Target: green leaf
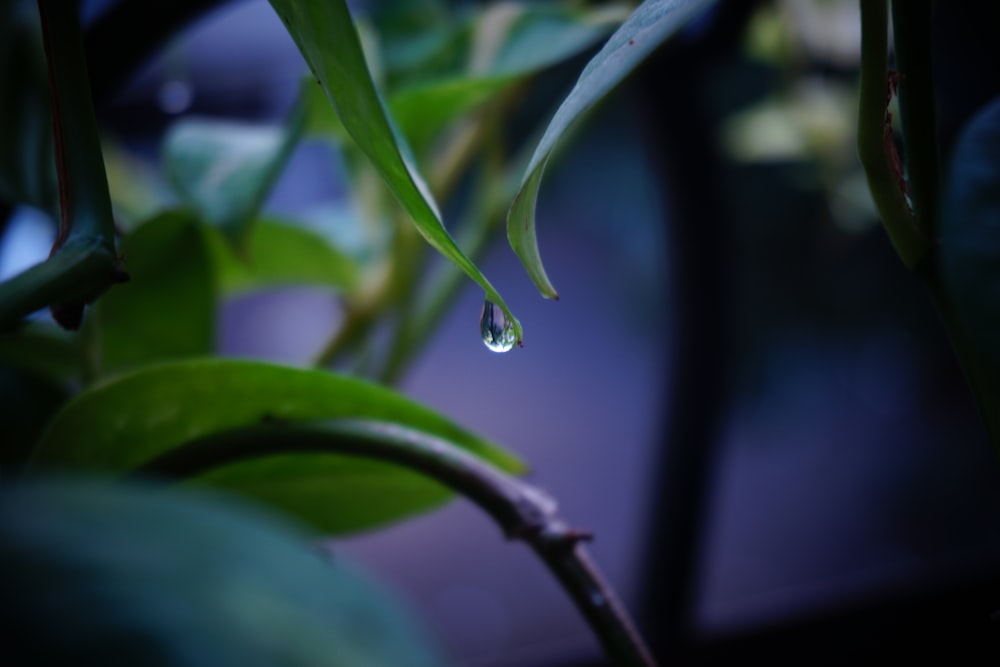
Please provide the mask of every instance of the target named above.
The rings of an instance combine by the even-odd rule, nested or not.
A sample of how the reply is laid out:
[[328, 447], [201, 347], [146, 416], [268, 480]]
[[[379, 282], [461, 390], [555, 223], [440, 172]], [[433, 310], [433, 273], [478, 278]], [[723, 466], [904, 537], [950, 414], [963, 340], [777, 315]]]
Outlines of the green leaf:
[[286, 127], [259, 125], [204, 119], [185, 118], [171, 127], [164, 141], [165, 166], [168, 176], [183, 201], [194, 208], [204, 220], [218, 227], [233, 239], [240, 239], [250, 225], [287, 162], [302, 133], [305, 121], [305, 111], [299, 106]]
[[0, 365], [25, 371], [41, 377], [54, 384], [69, 386], [80, 380], [83, 358], [79, 337], [49, 323], [43, 322], [28, 322], [17, 330], [0, 334]]
[[249, 232], [242, 252], [237, 251], [215, 229], [208, 227], [202, 229], [212, 256], [221, 291], [228, 294], [242, 292], [263, 287], [279, 285], [312, 285], [327, 286], [340, 290], [350, 290], [357, 281], [357, 267], [353, 260], [333, 247], [322, 237], [308, 229], [266, 220], [255, 222]]
[[465, 71], [405, 88], [391, 97], [389, 103], [392, 115], [418, 155], [423, 154], [433, 139], [445, 128], [461, 117], [480, 107], [514, 84], [528, 76], [573, 56], [590, 47], [614, 28], [627, 14], [623, 7], [612, 6], [597, 10], [503, 3], [487, 7], [471, 24], [470, 28], [477, 35]]
[[[55, 419], [39, 444], [34, 465], [64, 468], [83, 468], [124, 472], [140, 467], [193, 440], [261, 424], [352, 418], [396, 423], [439, 437], [511, 472], [523, 469], [517, 459], [473, 435], [443, 417], [383, 387], [323, 371], [295, 369], [256, 362], [229, 360], [200, 360], [148, 368], [92, 388], [76, 397]], [[206, 475], [204, 481], [256, 497], [303, 516], [327, 532], [336, 533], [367, 528], [435, 507], [449, 497], [441, 486], [403, 468], [335, 456], [299, 455], [270, 457], [242, 462]]]
[[0, 490], [0, 568], [7, 576], [0, 578], [0, 624], [3, 628], [5, 664], [41, 664], [86, 666], [239, 667], [362, 665], [429, 667], [444, 663], [426, 636], [384, 592], [343, 564], [324, 557], [308, 535], [267, 513], [222, 498], [169, 487], [62, 479], [8, 485]]
[[630, 8], [625, 5], [609, 5], [594, 9], [504, 2], [488, 6], [477, 19], [474, 27], [475, 33], [469, 67], [474, 74], [494, 76], [523, 76], [553, 65], [590, 48], [610, 32], [630, 14]]
[[534, 153], [508, 215], [508, 237], [512, 247], [541, 294], [550, 298], [558, 298], [558, 293], [547, 276], [538, 250], [535, 223], [535, 207], [540, 184], [547, 161], [556, 144], [575, 120], [609, 92], [658, 46], [706, 8], [713, 0], [646, 0], [611, 37], [597, 55], [588, 63], [574, 87], [556, 112]]
[[403, 138], [393, 129], [367, 69], [359, 40], [344, 0], [271, 0], [272, 5], [286, 26], [337, 112], [345, 128], [358, 146], [370, 159], [391, 191], [414, 222], [421, 235], [438, 251], [453, 262], [484, 289], [489, 299], [500, 306], [515, 325], [518, 341], [523, 337], [522, 329], [499, 294], [471, 260], [463, 253], [442, 223], [440, 215], [427, 187], [417, 172]]
[[1000, 97], [988, 105], [969, 122], [957, 143], [945, 193], [940, 255], [942, 280], [953, 325], [952, 336], [996, 447], [1000, 447], [1000, 345], [996, 336], [1000, 328], [1000, 159]]
[[206, 355], [214, 349], [216, 293], [211, 257], [198, 224], [189, 212], [179, 211], [166, 213], [138, 227], [122, 240], [121, 249], [131, 281], [109, 292], [98, 303], [95, 310], [99, 347], [98, 364], [105, 373], [159, 360]]
[[390, 101], [390, 108], [402, 131], [409, 138], [416, 153], [421, 156], [429, 148], [433, 140], [447, 127], [466, 114], [482, 106], [508, 87], [517, 78], [508, 76], [479, 77], [471, 78], [463, 76], [411, 87], [392, 97]]

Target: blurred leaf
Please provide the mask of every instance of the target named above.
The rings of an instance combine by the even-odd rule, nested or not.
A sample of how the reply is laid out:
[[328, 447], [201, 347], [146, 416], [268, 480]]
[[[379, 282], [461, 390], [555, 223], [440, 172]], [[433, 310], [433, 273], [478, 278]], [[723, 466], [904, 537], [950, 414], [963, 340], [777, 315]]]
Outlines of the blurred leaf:
[[491, 301], [500, 305], [515, 324], [518, 341], [522, 338], [522, 329], [501, 297], [472, 261], [462, 252], [444, 226], [427, 187], [415, 168], [404, 140], [392, 127], [367, 69], [357, 34], [343, 0], [271, 0], [272, 5], [286, 26], [337, 112], [344, 126], [361, 150], [366, 154], [425, 239], [435, 248], [453, 262], [482, 287]]
[[224, 293], [235, 293], [263, 287], [281, 285], [316, 285], [333, 287], [339, 290], [348, 290], [356, 283], [357, 269], [352, 259], [335, 249], [322, 237], [307, 229], [277, 222], [262, 220], [252, 225], [244, 244], [245, 250], [238, 252], [214, 228], [202, 228], [215, 268], [220, 290]]
[[216, 292], [210, 253], [196, 220], [187, 211], [165, 213], [138, 227], [123, 239], [120, 246], [131, 280], [106, 294], [95, 306], [99, 348], [99, 365], [105, 373], [158, 360], [207, 355], [214, 349]]
[[232, 238], [238, 239], [245, 233], [283, 169], [303, 131], [305, 112], [297, 107], [287, 127], [253, 125], [205, 119], [183, 119], [170, 128], [164, 141], [165, 168], [171, 181], [183, 201], [195, 208], [204, 220], [218, 227]]
[[461, 117], [481, 106], [524, 77], [569, 58], [592, 46], [628, 14], [623, 7], [607, 7], [597, 10], [505, 3], [498, 3], [487, 7], [471, 24], [477, 37], [466, 71], [406, 88], [390, 98], [390, 107], [394, 118], [419, 156], [442, 130]]
[[713, 0], [646, 0], [611, 37], [602, 49], [586, 66], [573, 89], [559, 107], [534, 152], [508, 216], [508, 237], [511, 245], [542, 295], [548, 297], [559, 297], [557, 292], [546, 274], [538, 251], [535, 224], [535, 207], [539, 188], [546, 163], [556, 144], [573, 122], [618, 84], [653, 50], [708, 6]]
[[996, 98], [967, 124], [957, 143], [946, 190], [940, 249], [942, 279], [954, 322], [959, 329], [952, 334], [995, 444], [1000, 448], [1000, 345], [996, 336], [1000, 328], [1000, 158], [1000, 98]]
[[496, 76], [522, 76], [556, 64], [594, 45], [629, 16], [630, 7], [626, 5], [608, 5], [596, 9], [506, 2], [489, 5], [476, 19], [474, 27], [475, 35], [469, 66], [473, 74]]
[[36, 3], [22, 0], [8, 0], [0, 4], [0, 63], [0, 110], [0, 199], [12, 203], [26, 203], [51, 213], [57, 211], [57, 188], [55, 175], [47, 72]]
[[11, 485], [0, 490], [0, 588], [0, 623], [3, 627], [5, 664], [39, 664], [91, 666], [240, 667], [367, 665], [427, 667], [443, 662], [413, 622], [380, 590], [337, 562], [323, 558], [308, 536], [272, 516], [220, 498], [156, 486], [61, 479]]
[[466, 114], [485, 104], [510, 85], [514, 78], [505, 76], [474, 78], [460, 77], [409, 88], [393, 97], [390, 102], [391, 110], [401, 129], [411, 141], [413, 148], [418, 155], [423, 154], [441, 131]]
[[44, 378], [54, 384], [68, 386], [80, 380], [82, 368], [82, 354], [79, 337], [53, 324], [46, 322], [29, 322], [17, 330], [0, 334], [0, 365], [27, 371]]
[[[105, 383], [79, 394], [55, 419], [39, 445], [35, 461], [38, 466], [88, 468], [128, 472], [193, 440], [259, 424], [349, 418], [391, 422], [438, 436], [509, 471], [523, 470], [516, 458], [473, 435], [438, 414], [380, 386], [318, 370], [304, 370], [246, 361], [201, 359], [146, 369]], [[436, 506], [450, 496], [443, 488], [418, 475], [394, 466], [333, 456], [299, 455], [251, 460], [212, 472], [205, 480], [248, 494], [292, 511], [309, 511], [308, 519], [331, 533], [366, 528]]]

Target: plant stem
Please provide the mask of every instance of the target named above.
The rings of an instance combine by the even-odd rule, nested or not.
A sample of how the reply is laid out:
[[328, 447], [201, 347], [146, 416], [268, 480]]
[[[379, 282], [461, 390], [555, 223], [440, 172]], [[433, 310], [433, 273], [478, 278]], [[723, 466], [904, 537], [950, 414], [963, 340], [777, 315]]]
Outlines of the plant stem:
[[896, 67], [903, 74], [898, 86], [899, 102], [907, 177], [910, 184], [916, 226], [925, 237], [936, 240], [940, 184], [941, 178], [932, 65], [932, 5], [931, 0], [892, 0], [893, 31]]
[[60, 0], [38, 0], [50, 84], [54, 146], [59, 184], [60, 230], [49, 260], [5, 281], [0, 288], [0, 329], [9, 329], [21, 318], [46, 305], [52, 305], [54, 317], [66, 328], [79, 328], [84, 306], [115, 282], [123, 281], [127, 276], [117, 268], [112, 212], [100, 143], [89, 90], [77, 4]]
[[9, 331], [16, 327], [24, 316], [53, 304], [80, 304], [90, 301], [95, 295], [95, 290], [99, 291], [114, 281], [116, 258], [100, 245], [75, 242], [65, 246], [48, 260], [30, 268], [0, 284], [0, 331]]
[[871, 194], [884, 226], [897, 253], [907, 267], [913, 269], [928, 255], [929, 245], [928, 238], [914, 220], [899, 184], [899, 177], [893, 169], [887, 148], [886, 125], [886, 107], [888, 91], [888, 19], [887, 0], [860, 0], [862, 36], [861, 49], [861, 68], [859, 93], [858, 146], [859, 157], [866, 174]]
[[[71, 236], [83, 236], [96, 239], [111, 253], [115, 253], [112, 209], [98, 131], [92, 103], [79, 20], [77, 3], [60, 0], [38, 0], [38, 4], [50, 81], [55, 152], [60, 194], [60, 239], [65, 242]], [[55, 249], [62, 243], [58, 239]]]
[[229, 463], [264, 456], [320, 452], [368, 458], [391, 463], [425, 474], [474, 502], [496, 521], [508, 538], [526, 541], [561, 583], [600, 640], [611, 663], [631, 667], [651, 667], [656, 664], [625, 611], [581, 544], [590, 536], [567, 526], [556, 514], [556, 503], [538, 489], [501, 471], [476, 456], [431, 435], [394, 424], [359, 420], [339, 420], [326, 422], [270, 423], [226, 432], [192, 441], [147, 463], [134, 473], [186, 478]]

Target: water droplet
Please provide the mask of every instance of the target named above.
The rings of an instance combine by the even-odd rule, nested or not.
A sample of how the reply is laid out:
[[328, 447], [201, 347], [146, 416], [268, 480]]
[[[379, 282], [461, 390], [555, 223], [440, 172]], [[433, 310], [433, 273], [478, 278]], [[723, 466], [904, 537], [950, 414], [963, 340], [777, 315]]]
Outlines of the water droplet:
[[509, 351], [517, 341], [513, 322], [508, 320], [504, 312], [500, 307], [488, 300], [485, 300], [480, 321], [480, 330], [483, 341], [487, 348], [494, 352], [501, 353]]

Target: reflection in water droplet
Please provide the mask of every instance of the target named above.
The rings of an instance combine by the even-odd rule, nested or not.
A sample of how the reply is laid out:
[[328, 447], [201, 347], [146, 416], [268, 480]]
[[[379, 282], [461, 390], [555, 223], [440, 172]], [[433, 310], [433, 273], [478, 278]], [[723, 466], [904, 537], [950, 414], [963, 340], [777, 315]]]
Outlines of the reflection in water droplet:
[[487, 348], [495, 352], [501, 353], [509, 351], [517, 341], [514, 329], [513, 322], [509, 321], [501, 307], [485, 299], [480, 322], [480, 330], [483, 341]]

